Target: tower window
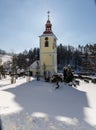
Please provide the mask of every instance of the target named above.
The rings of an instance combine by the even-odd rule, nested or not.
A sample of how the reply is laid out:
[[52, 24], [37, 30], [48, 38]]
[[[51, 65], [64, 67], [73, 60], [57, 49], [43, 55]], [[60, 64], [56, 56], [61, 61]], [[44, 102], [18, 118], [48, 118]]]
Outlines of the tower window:
[[46, 37], [45, 40], [48, 40], [48, 37]]
[[45, 41], [45, 47], [48, 47], [49, 45], [48, 41]]

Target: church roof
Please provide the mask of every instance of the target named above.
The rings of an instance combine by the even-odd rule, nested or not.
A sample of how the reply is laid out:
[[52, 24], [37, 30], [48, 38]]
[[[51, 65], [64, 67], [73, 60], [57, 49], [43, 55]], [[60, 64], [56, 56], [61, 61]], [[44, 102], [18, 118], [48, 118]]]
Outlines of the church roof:
[[50, 33], [48, 34], [44, 34], [44, 33], [38, 37], [45, 37], [48, 36], [46, 37], [51, 36], [55, 36], [53, 37], [57, 39], [56, 35], [52, 32], [50, 35]]
[[38, 65], [37, 67], [37, 61], [39, 65], [41, 63], [39, 62], [41, 61], [37, 60], [30, 65], [30, 69], [37, 69]]

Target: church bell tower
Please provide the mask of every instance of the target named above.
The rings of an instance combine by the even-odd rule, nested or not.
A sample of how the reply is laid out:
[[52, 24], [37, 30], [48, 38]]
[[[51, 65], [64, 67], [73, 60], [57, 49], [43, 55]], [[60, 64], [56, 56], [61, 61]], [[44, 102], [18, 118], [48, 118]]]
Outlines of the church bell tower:
[[47, 71], [51, 73], [52, 74], [57, 73], [57, 39], [53, 32], [52, 31], [52, 25], [50, 21], [49, 14], [50, 13], [48, 10], [48, 19], [45, 25], [45, 30], [41, 36], [39, 36], [40, 40], [40, 74], [43, 75], [45, 70], [46, 71]]

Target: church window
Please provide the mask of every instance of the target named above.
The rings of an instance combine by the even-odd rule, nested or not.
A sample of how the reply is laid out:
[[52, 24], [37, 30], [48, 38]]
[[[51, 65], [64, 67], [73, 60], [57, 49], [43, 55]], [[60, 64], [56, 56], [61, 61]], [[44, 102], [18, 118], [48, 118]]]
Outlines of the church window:
[[48, 37], [46, 37], [45, 40], [48, 40]]
[[48, 47], [49, 45], [48, 41], [46, 39], [45, 43], [45, 47]]

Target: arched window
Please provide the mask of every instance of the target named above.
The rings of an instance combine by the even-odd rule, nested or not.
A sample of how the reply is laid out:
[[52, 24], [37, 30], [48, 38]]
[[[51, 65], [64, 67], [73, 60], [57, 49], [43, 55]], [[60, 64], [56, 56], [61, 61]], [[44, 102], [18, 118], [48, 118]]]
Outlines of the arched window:
[[48, 37], [45, 37], [45, 40], [48, 40]]
[[46, 39], [45, 43], [45, 47], [48, 47], [49, 45], [49, 43]]

